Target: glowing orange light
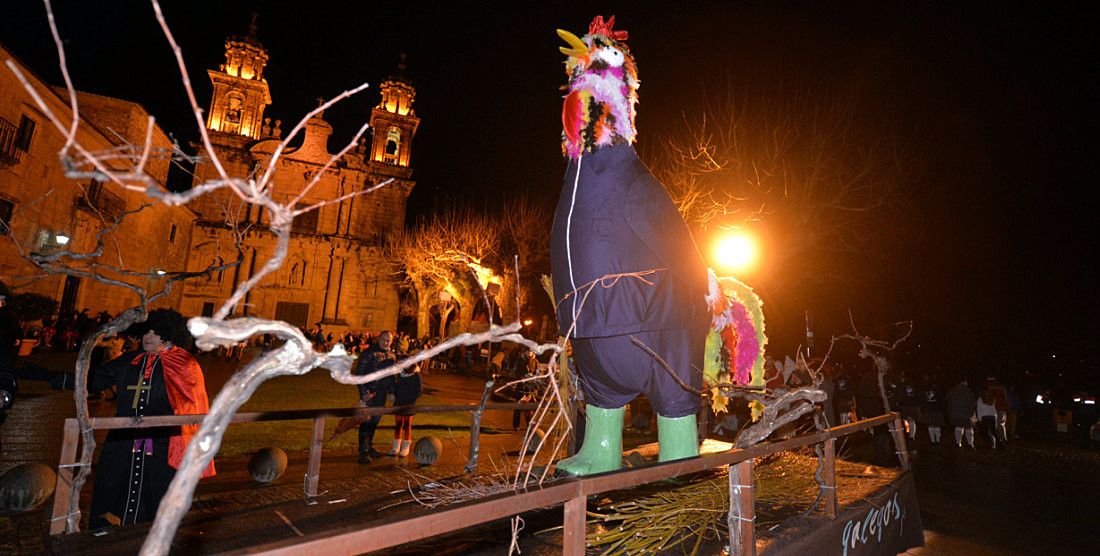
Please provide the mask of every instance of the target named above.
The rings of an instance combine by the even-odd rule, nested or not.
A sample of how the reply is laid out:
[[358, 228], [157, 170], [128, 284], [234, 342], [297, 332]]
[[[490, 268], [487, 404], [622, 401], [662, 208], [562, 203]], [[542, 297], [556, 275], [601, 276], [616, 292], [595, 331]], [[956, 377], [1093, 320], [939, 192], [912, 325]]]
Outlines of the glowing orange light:
[[737, 273], [750, 271], [755, 265], [757, 260], [757, 247], [754, 238], [743, 232], [735, 232], [719, 239], [713, 251], [717, 267], [721, 270]]

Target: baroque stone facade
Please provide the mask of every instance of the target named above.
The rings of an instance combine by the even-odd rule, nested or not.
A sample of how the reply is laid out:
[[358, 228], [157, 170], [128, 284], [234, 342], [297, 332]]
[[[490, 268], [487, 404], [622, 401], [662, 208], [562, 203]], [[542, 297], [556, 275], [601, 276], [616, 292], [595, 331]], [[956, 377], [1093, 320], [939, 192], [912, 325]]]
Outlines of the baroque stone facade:
[[[420, 122], [412, 108], [416, 95], [400, 64], [396, 73], [380, 85], [381, 99], [371, 115], [371, 133], [316, 178], [331, 156], [328, 143], [332, 128], [320, 113], [307, 122], [300, 144], [283, 152], [274, 166], [274, 197], [283, 203], [299, 196], [298, 207], [321, 206], [296, 218], [285, 266], [256, 285], [234, 314], [281, 319], [306, 328], [320, 322], [327, 331], [394, 329], [398, 315], [398, 291], [393, 268], [381, 256], [386, 237], [403, 229], [408, 195], [412, 191], [411, 143]], [[137, 303], [136, 295], [92, 280], [54, 276], [43, 278], [19, 250], [49, 251], [63, 246], [89, 251], [105, 221], [150, 201], [144, 194], [109, 183], [78, 182], [65, 177], [56, 157], [65, 139], [48, 121], [9, 70], [0, 73], [0, 276], [16, 293], [34, 292], [59, 300], [62, 309], [118, 312]], [[236, 267], [178, 285], [154, 306], [176, 308], [186, 315], [212, 314], [238, 285], [255, 274], [276, 250], [275, 237], [266, 228], [267, 216], [261, 208], [245, 206], [232, 194], [222, 190], [179, 208], [156, 203], [127, 217], [111, 237], [106, 261], [140, 272], [199, 270], [238, 258], [233, 238], [242, 233], [244, 261]], [[252, 36], [226, 40], [226, 63], [209, 73], [214, 88], [206, 125], [221, 164], [230, 176], [243, 178], [268, 168], [283, 134], [282, 123], [263, 116], [271, 97], [263, 71], [269, 54]], [[144, 144], [148, 113], [137, 103], [81, 92], [79, 98], [81, 123], [78, 138], [93, 151]], [[34, 86], [63, 120], [70, 115], [67, 93], [45, 83], [21, 66]], [[168, 159], [151, 161], [147, 172], [162, 186], [167, 184]], [[216, 178], [219, 172], [209, 161], [195, 165], [195, 184]], [[153, 147], [170, 148], [170, 138], [158, 127], [153, 127]], [[393, 182], [370, 194], [351, 195], [392, 177]], [[15, 58], [0, 45], [1, 59]]]
[[[269, 56], [255, 37], [231, 38], [226, 43], [226, 63], [209, 73], [214, 89], [207, 121], [210, 137], [228, 175], [242, 178], [257, 172], [274, 171], [273, 197], [280, 202], [296, 201], [298, 207], [320, 206], [296, 218], [285, 265], [256, 285], [235, 313], [282, 320], [308, 328], [320, 322], [327, 331], [394, 329], [398, 315], [398, 291], [393, 269], [382, 256], [382, 245], [388, 235], [399, 232], [404, 224], [407, 198], [412, 189], [411, 143], [419, 123], [412, 106], [416, 92], [403, 73], [403, 66], [380, 86], [382, 99], [371, 115], [372, 139], [362, 141], [317, 177], [332, 156], [328, 144], [332, 129], [320, 113], [306, 122], [301, 145], [283, 152], [272, 168], [271, 161], [282, 138], [282, 121], [264, 117], [264, 109], [271, 99], [263, 71]], [[211, 264], [235, 260], [234, 229], [226, 223], [234, 221], [236, 230], [246, 229], [243, 264], [185, 287], [179, 309], [186, 314], [211, 314], [238, 284], [252, 277], [274, 253], [277, 239], [266, 229], [267, 215], [255, 207], [245, 207], [228, 192], [220, 192], [192, 205], [198, 216], [191, 240], [190, 270], [200, 270]], [[207, 162], [195, 168], [195, 184], [218, 177], [218, 170]], [[393, 183], [365, 195], [352, 195], [393, 177]]]

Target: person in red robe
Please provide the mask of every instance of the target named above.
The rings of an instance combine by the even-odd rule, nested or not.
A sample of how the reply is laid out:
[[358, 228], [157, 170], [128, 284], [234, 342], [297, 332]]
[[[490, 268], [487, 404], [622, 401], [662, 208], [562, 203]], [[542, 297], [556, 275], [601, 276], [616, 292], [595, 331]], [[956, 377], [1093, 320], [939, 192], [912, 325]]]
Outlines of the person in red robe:
[[[202, 369], [187, 349], [192, 344], [184, 317], [170, 308], [151, 311], [146, 322], [135, 325], [128, 333], [141, 337], [142, 349], [127, 352], [96, 369], [94, 392], [114, 385], [117, 389], [117, 417], [202, 414], [210, 410]], [[188, 442], [198, 429], [198, 425], [110, 430], [95, 470], [95, 478], [89, 527], [93, 530], [111, 525], [125, 525], [152, 521], [181, 461]], [[215, 470], [212, 461], [201, 477], [214, 476]]]

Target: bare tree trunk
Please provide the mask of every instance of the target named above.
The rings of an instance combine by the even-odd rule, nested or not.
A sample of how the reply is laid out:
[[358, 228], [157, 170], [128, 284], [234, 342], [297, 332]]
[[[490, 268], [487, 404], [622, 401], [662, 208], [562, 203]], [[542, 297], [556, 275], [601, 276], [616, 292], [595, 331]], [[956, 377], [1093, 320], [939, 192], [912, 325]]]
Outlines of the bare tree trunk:
[[137, 322], [143, 321], [147, 316], [144, 306], [127, 310], [83, 340], [76, 362], [74, 381], [74, 399], [78, 424], [81, 432], [82, 448], [80, 458], [79, 471], [72, 482], [71, 487], [70, 503], [66, 520], [66, 533], [73, 533], [79, 531], [80, 513], [79, 507], [80, 497], [79, 493], [91, 472], [91, 464], [96, 444], [93, 430], [90, 423], [87, 399], [88, 393], [88, 378], [92, 350], [101, 339], [121, 332]]
[[[268, 331], [287, 341], [284, 345], [255, 359], [231, 377], [214, 400], [207, 416], [187, 447], [183, 459], [171, 484], [158, 509], [157, 517], [141, 550], [142, 555], [157, 555], [168, 554], [171, 542], [184, 515], [190, 508], [195, 487], [202, 474], [217, 452], [230, 419], [264, 381], [279, 375], [303, 374], [313, 368], [306, 354], [313, 355], [310, 343], [295, 327], [275, 322]], [[226, 326], [247, 325], [248, 318], [225, 322]], [[350, 357], [346, 363], [350, 368]]]

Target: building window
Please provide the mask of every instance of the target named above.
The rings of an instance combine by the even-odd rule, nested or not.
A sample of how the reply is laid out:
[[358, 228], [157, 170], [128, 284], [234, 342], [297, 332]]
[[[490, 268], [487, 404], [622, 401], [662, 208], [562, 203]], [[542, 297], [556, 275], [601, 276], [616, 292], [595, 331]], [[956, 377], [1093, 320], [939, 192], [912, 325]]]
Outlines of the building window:
[[28, 153], [30, 148], [36, 126], [36, 122], [24, 115], [21, 118], [16, 137], [16, 148]]
[[169, 240], [169, 242], [174, 242], [176, 238], [177, 228], [176, 224], [172, 223], [170, 227]]
[[201, 312], [201, 316], [206, 317], [213, 317], [214, 312], [215, 304], [214, 302], [204, 302], [202, 308]]
[[0, 235], [7, 235], [10, 230], [10, 224], [14, 211], [14, 203], [8, 200], [0, 198]]
[[[292, 231], [303, 233], [316, 233], [318, 225], [320, 209], [316, 208], [294, 218], [292, 224]], [[295, 209], [300, 209], [309, 205], [307, 204], [298, 204]]]

